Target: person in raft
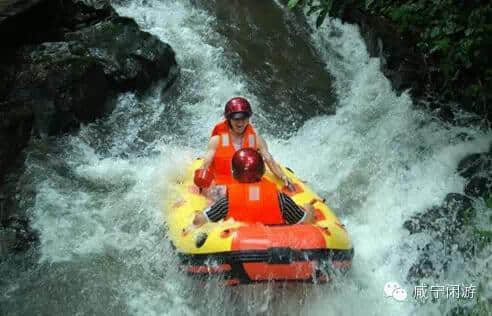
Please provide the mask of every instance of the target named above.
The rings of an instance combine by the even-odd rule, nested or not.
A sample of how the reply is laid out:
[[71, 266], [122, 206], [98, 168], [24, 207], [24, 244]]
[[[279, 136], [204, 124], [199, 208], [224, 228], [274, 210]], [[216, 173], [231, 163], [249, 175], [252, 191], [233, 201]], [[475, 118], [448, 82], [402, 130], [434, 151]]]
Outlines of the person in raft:
[[253, 113], [249, 103], [244, 97], [236, 97], [231, 99], [226, 103], [224, 113], [225, 120], [216, 124], [212, 132], [207, 151], [205, 155], [201, 170], [209, 170], [213, 173], [216, 185], [226, 185], [234, 182], [231, 173], [231, 161], [232, 157], [236, 151], [242, 148], [250, 148], [257, 149], [273, 174], [283, 181], [285, 186], [290, 190], [294, 191], [295, 187], [272, 157], [268, 150], [267, 144], [257, 132], [249, 121]]
[[[304, 205], [304, 209], [300, 207], [286, 194], [278, 190], [275, 184], [264, 178], [265, 166], [262, 156], [257, 150], [250, 148], [244, 148], [237, 151], [232, 157], [232, 175], [237, 182], [227, 185], [227, 195], [218, 200], [211, 206], [203, 211], [196, 214], [192, 225], [198, 227], [210, 221], [216, 222], [222, 219], [232, 218], [237, 221], [250, 222], [260, 222], [267, 225], [282, 224], [314, 223], [314, 208], [312, 202]], [[213, 177], [209, 171], [199, 172], [195, 173], [195, 181], [202, 189], [211, 185]]]

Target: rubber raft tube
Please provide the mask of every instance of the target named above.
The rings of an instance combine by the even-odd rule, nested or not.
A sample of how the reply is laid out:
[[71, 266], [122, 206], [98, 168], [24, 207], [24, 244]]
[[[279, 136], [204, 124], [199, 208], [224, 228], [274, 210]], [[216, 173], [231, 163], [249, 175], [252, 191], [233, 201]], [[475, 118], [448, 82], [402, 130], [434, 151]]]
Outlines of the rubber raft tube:
[[[335, 270], [345, 271], [350, 268], [354, 254], [352, 243], [345, 227], [321, 198], [312, 191], [287, 168], [281, 167], [297, 189], [293, 192], [284, 191], [300, 206], [315, 199], [315, 224], [277, 225], [266, 225], [259, 223], [247, 223], [235, 221], [231, 219], [208, 223], [198, 228], [189, 229], [195, 215], [214, 203], [201, 194], [193, 182], [194, 171], [201, 166], [202, 161], [198, 158], [177, 182], [165, 202], [164, 212], [167, 222], [169, 236], [173, 245], [176, 249], [181, 263], [188, 274], [201, 278], [216, 275], [222, 276], [228, 285], [256, 282], [281, 281], [319, 282], [328, 281]], [[264, 176], [282, 190], [282, 183], [268, 171]]]

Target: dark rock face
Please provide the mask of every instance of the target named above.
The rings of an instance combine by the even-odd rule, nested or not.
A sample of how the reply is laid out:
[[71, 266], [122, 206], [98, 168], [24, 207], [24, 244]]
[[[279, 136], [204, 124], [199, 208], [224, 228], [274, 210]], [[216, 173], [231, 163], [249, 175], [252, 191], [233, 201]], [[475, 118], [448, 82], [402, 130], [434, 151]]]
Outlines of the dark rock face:
[[[119, 92], [131, 90], [142, 91], [158, 80], [164, 80], [169, 86], [177, 75], [177, 68], [174, 51], [170, 47], [151, 34], [142, 31], [132, 19], [119, 17], [107, 0], [70, 0], [66, 1], [36, 0], [12, 1], [6, 6], [0, 5], [0, 35], [2, 46], [0, 53], [0, 76], [2, 80], [0, 87], [0, 224], [6, 228], [3, 240], [15, 239], [25, 243], [32, 239], [25, 218], [11, 219], [16, 208], [14, 204], [15, 179], [8, 179], [4, 176], [13, 169], [22, 166], [23, 160], [21, 153], [32, 136], [55, 135], [75, 130], [83, 123], [91, 122], [112, 111], [112, 98]], [[22, 245], [16, 244], [14, 249], [23, 250]], [[18, 223], [26, 223], [21, 230]]]
[[434, 207], [429, 209], [422, 213], [419, 213], [412, 217], [408, 220], [404, 222], [404, 227], [412, 234], [421, 232], [425, 230], [437, 230], [445, 228], [445, 222], [449, 213], [449, 210], [443, 207]]
[[118, 17], [107, 0], [48, 1], [28, 1], [19, 9], [10, 9], [4, 14], [9, 17], [1, 21], [0, 32], [5, 49], [1, 51], [0, 72], [1, 77], [6, 79], [0, 88], [0, 110], [2, 114], [0, 122], [0, 137], [10, 141], [2, 143], [1, 148], [0, 166], [7, 167], [27, 142], [31, 133], [38, 135], [53, 135], [73, 130], [82, 122], [90, 122], [111, 110], [108, 102], [116, 92], [130, 90], [143, 90], [156, 80], [167, 79], [171, 82], [175, 75], [176, 63], [173, 50], [166, 44], [159, 41], [156, 37], [141, 31], [132, 19]]
[[379, 57], [381, 61], [381, 70], [391, 82], [394, 89], [400, 92], [409, 89], [412, 96], [417, 97], [421, 97], [425, 94], [427, 80], [426, 73], [427, 73], [426, 64], [424, 58], [415, 48], [415, 40], [409, 38], [401, 39], [396, 31], [397, 28], [390, 21], [369, 15], [363, 12], [359, 9], [350, 5], [344, 5], [341, 9], [340, 15], [343, 20], [351, 23], [359, 25], [361, 33], [366, 43], [369, 54], [373, 57]]
[[[475, 217], [476, 213], [470, 198], [464, 195], [456, 193], [449, 193], [445, 198], [440, 206], [436, 206], [413, 216], [408, 220], [404, 222], [404, 228], [408, 230], [410, 234], [419, 233], [424, 231], [435, 237], [436, 240], [442, 242], [441, 248], [440, 252], [449, 253], [453, 251], [452, 246], [458, 246], [467, 224]], [[432, 256], [433, 251], [431, 245], [428, 245], [421, 250], [419, 258], [408, 271], [407, 278], [409, 281], [416, 282], [423, 278], [434, 277], [438, 277], [440, 271], [446, 270], [447, 266], [445, 259], [441, 262], [436, 256]], [[459, 250], [464, 253], [468, 251], [470, 247], [463, 247]]]
[[113, 87], [121, 91], [126, 90], [139, 90], [147, 88], [152, 82], [158, 79], [167, 77], [175, 64], [174, 59], [174, 53], [168, 45], [161, 42], [156, 37], [141, 31], [133, 19], [120, 17], [115, 17], [75, 32], [67, 33], [64, 38], [70, 42], [80, 43], [79, 52], [82, 56], [99, 59], [105, 74], [111, 82]]
[[[486, 127], [492, 119], [492, 113], [486, 105], [485, 100], [479, 100], [469, 96], [464, 91], [460, 92], [459, 82], [477, 79], [475, 74], [455, 73], [463, 80], [450, 83], [450, 77], [438, 70], [442, 62], [437, 55], [425, 54], [417, 48], [419, 32], [417, 29], [404, 33], [398, 31], [398, 25], [386, 18], [372, 15], [366, 10], [360, 9], [357, 3], [349, 1], [334, 2], [333, 9], [342, 20], [350, 23], [357, 24], [360, 28], [361, 34], [365, 41], [369, 54], [373, 57], [379, 57], [381, 61], [381, 70], [391, 82], [393, 87], [398, 93], [410, 89], [409, 92], [418, 105], [435, 112], [437, 117], [452, 124], [461, 125], [481, 125]], [[459, 119], [455, 119], [456, 113], [464, 111], [477, 114], [472, 122], [464, 122]], [[460, 104], [450, 107], [434, 100], [440, 100], [447, 104], [454, 101]], [[455, 89], [455, 93], [449, 92]]]
[[424, 256], [418, 260], [415, 264], [411, 266], [408, 273], [407, 278], [410, 281], [414, 281], [414, 282], [423, 278], [434, 277], [432, 276], [437, 276], [436, 272], [435, 271], [434, 265], [431, 260]]
[[456, 171], [462, 176], [469, 180], [465, 186], [464, 190], [466, 194], [472, 197], [481, 197], [488, 198], [488, 196], [492, 194], [492, 155], [490, 152], [478, 153], [472, 154], [462, 159], [459, 163]]
[[404, 222], [404, 226], [411, 234], [421, 232], [425, 230], [448, 234], [450, 237], [460, 230], [464, 222], [474, 216], [472, 201], [469, 197], [456, 193], [449, 193], [445, 198], [441, 206], [437, 206], [429, 209], [422, 213], [417, 214], [413, 216], [408, 220]]
[[28, 220], [14, 215], [8, 218], [8, 220], [3, 222], [3, 225], [7, 228], [0, 231], [0, 255], [4, 255], [11, 251], [22, 251], [27, 249], [32, 243], [36, 241], [36, 237], [34, 233], [30, 230]]
[[443, 207], [448, 210], [454, 215], [454, 220], [457, 224], [461, 225], [465, 223], [469, 218], [473, 217], [475, 213], [473, 209], [472, 200], [468, 197], [464, 195], [456, 193], [449, 193], [445, 198], [443, 202]]
[[[305, 120], [317, 115], [335, 113], [335, 100], [334, 95], [328, 92], [332, 85], [332, 77], [325, 68], [323, 60], [309, 41], [309, 29], [303, 16], [289, 15], [273, 1], [257, 1], [201, 0], [197, 2], [211, 12], [217, 19], [216, 30], [227, 38], [227, 45], [224, 45], [225, 53], [236, 60], [241, 71], [247, 75], [248, 83], [262, 102], [266, 115], [271, 115], [270, 121], [282, 120], [291, 123], [295, 128], [300, 126]], [[275, 133], [278, 128], [273, 128], [271, 132]]]
[[89, 122], [104, 114], [109, 88], [109, 83], [104, 73], [103, 68], [98, 59], [94, 58], [78, 56], [72, 53], [73, 47], [77, 44], [73, 42], [53, 42], [22, 48], [19, 52], [18, 70], [7, 98], [11, 102], [22, 104], [30, 109], [34, 116], [34, 133], [40, 135], [53, 135], [76, 128], [82, 122]]
[[0, 158], [0, 170], [6, 170], [15, 160], [18, 154], [27, 143], [31, 136], [31, 128], [33, 123], [34, 117], [32, 110], [23, 104], [11, 102], [12, 103], [0, 103], [0, 145]]
[[463, 177], [469, 179], [474, 175], [478, 174], [491, 169], [492, 165], [492, 155], [488, 153], [476, 153], [468, 156], [462, 159], [459, 163], [457, 169], [458, 173]]
[[492, 194], [492, 174], [489, 174], [488, 177], [482, 176], [473, 176], [467, 184], [466, 183], [465, 189], [465, 193], [470, 196], [475, 197], [486, 197], [491, 194]]
[[[118, 17], [107, 1], [99, 0], [76, 0], [57, 3], [59, 7], [52, 7], [42, 2], [33, 7], [38, 10], [58, 9], [60, 13], [52, 24], [48, 24], [30, 45], [24, 45], [24, 40], [11, 41], [11, 50], [6, 56], [9, 62], [0, 67], [0, 72], [3, 76], [10, 78], [8, 86], [0, 90], [1, 102], [21, 104], [30, 109], [34, 116], [34, 133], [52, 135], [71, 130], [83, 122], [90, 122], [111, 110], [108, 101], [116, 92], [130, 90], [142, 90], [158, 79], [167, 79], [171, 82], [175, 75], [174, 71], [176, 64], [173, 51], [168, 45], [159, 41], [156, 37], [141, 31], [132, 19]], [[24, 24], [26, 17], [12, 17], [18, 23]], [[23, 15], [35, 15], [29, 11]]]
[[[490, 151], [482, 153], [475, 153], [467, 156], [460, 161], [456, 172], [468, 180], [464, 188], [465, 195], [454, 193], [450, 193], [446, 196], [441, 205], [429, 209], [413, 216], [402, 225], [412, 234], [425, 231], [435, 237], [436, 241], [442, 242], [442, 252], [452, 254], [455, 250], [467, 258], [473, 257], [485, 241], [479, 238], [485, 238], [471, 229], [472, 222], [476, 215], [476, 211], [473, 206], [472, 198], [490, 199], [492, 192], [492, 159]], [[447, 268], [445, 262], [440, 262], [435, 256], [431, 256], [432, 251], [425, 247], [421, 252], [421, 256], [410, 269], [407, 276], [409, 280], [414, 281], [428, 277], [435, 277], [438, 269], [433, 266], [441, 265], [442, 270]]]

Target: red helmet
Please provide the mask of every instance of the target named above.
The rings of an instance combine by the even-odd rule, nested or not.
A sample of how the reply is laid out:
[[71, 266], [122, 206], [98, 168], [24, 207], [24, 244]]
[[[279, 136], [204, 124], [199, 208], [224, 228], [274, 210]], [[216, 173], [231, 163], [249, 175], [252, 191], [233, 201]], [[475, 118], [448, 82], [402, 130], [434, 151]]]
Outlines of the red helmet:
[[249, 103], [245, 98], [240, 97], [236, 97], [231, 99], [226, 103], [226, 104], [224, 112], [224, 116], [228, 119], [248, 118], [252, 115], [252, 111], [251, 107]]
[[194, 183], [200, 188], [205, 189], [203, 188], [208, 188], [211, 184], [214, 178], [213, 174], [207, 169], [197, 169], [196, 171], [195, 169], [194, 179]]
[[240, 182], [245, 183], [259, 182], [261, 178], [265, 172], [265, 168], [263, 159], [261, 155], [257, 150], [250, 148], [244, 148], [239, 150], [233, 155], [232, 162], [232, 169], [233, 177]]

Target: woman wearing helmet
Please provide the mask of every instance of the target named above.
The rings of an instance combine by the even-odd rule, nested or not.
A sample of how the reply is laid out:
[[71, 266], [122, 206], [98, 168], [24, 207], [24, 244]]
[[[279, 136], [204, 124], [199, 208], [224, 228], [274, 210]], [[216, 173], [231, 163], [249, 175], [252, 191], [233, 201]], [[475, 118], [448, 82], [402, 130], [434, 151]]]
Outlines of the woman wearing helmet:
[[281, 192], [277, 189], [275, 184], [263, 178], [265, 168], [262, 156], [257, 150], [250, 148], [244, 148], [239, 150], [233, 155], [232, 162], [232, 172], [234, 179], [238, 182], [227, 185], [227, 196], [219, 200], [209, 208], [196, 215], [193, 221], [193, 226], [199, 226], [208, 221], [215, 222], [225, 218], [232, 218], [238, 221], [249, 222], [260, 222], [264, 224], [281, 224], [310, 223], [314, 222], [314, 212], [312, 204], [308, 204], [304, 205], [304, 210], [297, 205], [289, 196]]
[[294, 190], [294, 187], [270, 154], [266, 143], [261, 136], [258, 135], [249, 120], [253, 113], [250, 104], [245, 98], [240, 97], [236, 97], [229, 100], [226, 104], [224, 112], [225, 120], [219, 122], [214, 128], [209, 143], [208, 149], [204, 157], [204, 161], [201, 169], [210, 169], [214, 175], [216, 184], [229, 184], [234, 182], [231, 172], [231, 159], [235, 152], [242, 148], [249, 148], [258, 149], [264, 160], [272, 172], [281, 179], [290, 190]]

